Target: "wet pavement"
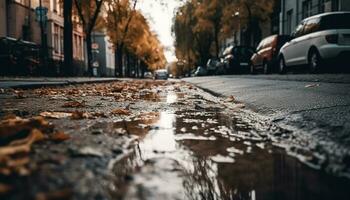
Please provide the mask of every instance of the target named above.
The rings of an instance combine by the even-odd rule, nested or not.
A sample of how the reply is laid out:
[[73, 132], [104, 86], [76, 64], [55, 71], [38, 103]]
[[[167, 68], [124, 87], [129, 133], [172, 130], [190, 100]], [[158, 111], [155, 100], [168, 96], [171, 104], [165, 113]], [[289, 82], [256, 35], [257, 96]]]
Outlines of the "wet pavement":
[[298, 138], [292, 131], [279, 127], [263, 117], [244, 109], [244, 105], [235, 101], [235, 97], [225, 98], [215, 97], [189, 84], [182, 82], [131, 82], [74, 86], [63, 88], [22, 91], [4, 91], [0, 99], [2, 105], [1, 116], [12, 113], [25, 118], [40, 115], [53, 124], [56, 129], [64, 131], [71, 138], [60, 142], [49, 140], [34, 144], [29, 159], [28, 173], [25, 177], [15, 173], [9, 176], [1, 174], [0, 183], [13, 188], [6, 193], [0, 191], [6, 199], [194, 199], [344, 199], [350, 199], [350, 180], [347, 176], [350, 163], [342, 162], [337, 171], [328, 171], [331, 159], [326, 159], [322, 153], [308, 147], [303, 138]]

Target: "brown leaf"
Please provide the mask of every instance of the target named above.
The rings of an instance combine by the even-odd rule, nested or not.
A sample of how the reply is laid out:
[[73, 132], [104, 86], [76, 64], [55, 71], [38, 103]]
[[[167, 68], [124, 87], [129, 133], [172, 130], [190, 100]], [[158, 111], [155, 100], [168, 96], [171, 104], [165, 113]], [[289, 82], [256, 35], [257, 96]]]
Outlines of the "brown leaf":
[[89, 113], [78, 111], [74, 111], [71, 116], [71, 120], [72, 119], [76, 120], [83, 119], [91, 118], [91, 115]]
[[5, 140], [9, 140], [13, 137], [19, 137], [21, 136], [17, 133], [28, 133], [33, 129], [35, 128], [45, 132], [45, 131], [50, 130], [54, 127], [51, 125], [41, 117], [37, 117], [30, 119], [23, 119], [19, 117], [15, 117], [15, 118], [11, 117], [11, 118], [0, 121], [0, 141], [4, 142]]
[[111, 92], [118, 93], [122, 92], [124, 88], [124, 86], [114, 86], [111, 90]]
[[43, 112], [39, 114], [40, 116], [48, 118], [57, 119], [65, 118], [73, 116], [72, 115], [72, 113], [62, 112]]
[[16, 96], [15, 97], [19, 99], [21, 99], [25, 98], [24, 93], [23, 91], [14, 90], [14, 92]]
[[131, 114], [129, 110], [125, 109], [124, 109], [118, 108], [120, 109], [116, 109], [111, 112], [111, 114], [116, 115], [130, 115]]
[[84, 102], [72, 101], [73, 102], [68, 102], [63, 105], [62, 107], [69, 108], [70, 108], [85, 107], [85, 103]]
[[60, 131], [53, 133], [50, 137], [50, 139], [57, 142], [64, 141], [70, 139], [70, 136], [65, 133], [61, 131]]
[[235, 102], [235, 97], [231, 95], [232, 96], [229, 96], [226, 100], [225, 98], [225, 102]]

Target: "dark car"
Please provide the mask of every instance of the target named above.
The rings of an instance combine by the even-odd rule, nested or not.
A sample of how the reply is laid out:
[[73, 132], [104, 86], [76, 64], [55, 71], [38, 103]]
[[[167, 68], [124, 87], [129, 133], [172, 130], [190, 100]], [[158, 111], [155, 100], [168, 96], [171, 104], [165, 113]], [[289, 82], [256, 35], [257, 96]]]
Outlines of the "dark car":
[[154, 79], [157, 80], [167, 80], [168, 78], [168, 74], [167, 70], [163, 69], [158, 69], [160, 70], [156, 70], [154, 73]]
[[246, 46], [232, 46], [227, 48], [224, 52], [224, 62], [227, 63], [228, 67], [227, 68], [229, 73], [237, 73], [248, 72], [250, 69], [250, 60], [255, 51], [252, 47]]
[[194, 71], [194, 76], [206, 76], [207, 74], [207, 70], [201, 66], [198, 66], [195, 72]]
[[284, 44], [290, 40], [290, 36], [288, 35], [274, 35], [267, 37], [260, 42], [254, 54], [251, 59], [251, 62], [250, 71], [252, 74], [258, 71], [258, 70], [262, 70], [264, 74], [267, 74], [271, 72], [277, 71], [278, 67], [278, 55], [279, 51]]

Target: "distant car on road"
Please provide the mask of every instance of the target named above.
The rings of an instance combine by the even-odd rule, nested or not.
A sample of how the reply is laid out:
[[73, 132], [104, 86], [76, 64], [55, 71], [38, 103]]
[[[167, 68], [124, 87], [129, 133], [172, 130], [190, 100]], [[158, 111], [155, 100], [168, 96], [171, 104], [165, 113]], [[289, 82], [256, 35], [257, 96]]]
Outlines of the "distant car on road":
[[251, 61], [250, 72], [253, 74], [257, 72], [257, 70], [262, 70], [264, 74], [268, 74], [269, 73], [277, 70], [278, 64], [278, 56], [280, 48], [287, 42], [291, 39], [289, 35], [273, 35], [268, 37], [267, 37], [261, 41], [256, 49], [256, 50], [251, 59]]
[[154, 79], [156, 80], [160, 79], [163, 80], [167, 80], [168, 78], [168, 74], [167, 70], [163, 69], [159, 69], [161, 70], [156, 70], [154, 73]]
[[280, 50], [279, 63], [279, 73], [286, 73], [287, 68], [298, 65], [308, 65], [310, 72], [314, 73], [319, 71], [324, 65], [326, 60], [334, 60], [346, 62], [348, 67], [350, 63], [350, 12], [330, 12], [313, 16], [302, 20], [292, 35], [293, 39], [285, 44]]
[[224, 62], [228, 64], [227, 70], [228, 68], [229, 73], [239, 73], [246, 72], [250, 71], [250, 60], [255, 51], [252, 47], [246, 46], [232, 46], [227, 48], [224, 52]]
[[207, 70], [201, 66], [198, 66], [195, 72], [194, 71], [194, 76], [206, 76], [207, 74]]
[[153, 74], [150, 72], [145, 72], [144, 74], [144, 78], [148, 79], [152, 79], [153, 78]]

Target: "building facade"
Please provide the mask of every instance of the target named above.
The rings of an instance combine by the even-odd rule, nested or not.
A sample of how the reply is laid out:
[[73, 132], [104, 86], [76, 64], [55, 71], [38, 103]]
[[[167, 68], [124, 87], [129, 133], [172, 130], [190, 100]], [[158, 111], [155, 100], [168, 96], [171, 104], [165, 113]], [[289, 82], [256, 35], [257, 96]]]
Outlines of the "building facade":
[[350, 0], [281, 0], [280, 26], [280, 34], [291, 34], [295, 28], [301, 20], [310, 16], [315, 15], [321, 13], [335, 11], [350, 11]]
[[97, 64], [97, 71], [99, 76], [115, 76], [115, 55], [113, 46], [110, 42], [109, 38], [106, 34], [98, 32], [94, 32], [92, 37], [94, 50], [93, 51], [94, 62], [98, 63]]
[[[63, 9], [58, 0], [0, 0], [0, 37], [9, 37], [17, 39], [20, 39], [36, 43], [42, 45], [41, 25], [38, 21], [35, 9], [39, 7], [41, 1], [43, 7], [47, 8], [48, 11], [46, 23], [43, 24], [43, 32], [47, 42], [48, 54], [50, 61], [57, 64], [62, 63], [64, 58], [63, 45], [63, 32], [64, 28]], [[85, 54], [84, 35], [81, 26], [75, 25], [73, 29], [73, 56], [75, 63], [79, 63], [84, 66]]]

